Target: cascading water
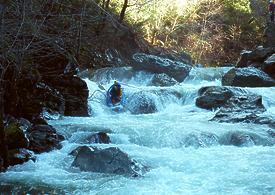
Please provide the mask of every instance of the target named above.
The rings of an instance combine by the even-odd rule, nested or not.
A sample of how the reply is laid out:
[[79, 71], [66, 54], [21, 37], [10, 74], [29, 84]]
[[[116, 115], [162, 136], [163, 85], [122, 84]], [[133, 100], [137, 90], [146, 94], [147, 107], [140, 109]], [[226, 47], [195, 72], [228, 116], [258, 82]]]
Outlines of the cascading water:
[[[113, 76], [103, 71], [96, 79], [98, 83], [85, 78], [91, 94], [97, 90], [102, 91], [98, 86], [99, 82], [106, 90], [115, 79], [120, 80], [129, 103], [134, 94], [142, 93], [152, 100], [156, 109], [154, 113], [144, 114], [132, 114], [130, 109], [122, 113], [116, 113], [106, 106], [104, 94], [97, 92], [90, 98], [89, 103], [91, 117], [63, 117], [58, 120], [49, 121], [58, 131], [66, 136], [62, 149], [38, 155], [35, 163], [30, 161], [24, 164], [12, 167], [6, 172], [0, 174], [1, 190], [7, 191], [8, 186], [13, 186], [14, 192], [30, 188], [52, 193], [85, 194], [275, 194], [275, 138], [266, 133], [271, 129], [266, 125], [247, 123], [220, 123], [210, 120], [214, 116], [216, 111], [209, 111], [196, 107], [195, 102], [198, 90], [203, 86], [221, 85], [221, 77], [229, 68], [197, 68], [192, 70], [188, 78], [182, 83], [168, 87], [159, 87], [150, 85], [153, 74], [141, 72], [123, 78], [123, 75]], [[107, 132], [110, 136], [111, 144], [92, 144], [104, 148], [112, 146], [118, 147], [132, 158], [149, 167], [149, 171], [143, 176], [136, 178], [117, 175], [83, 172], [71, 167], [74, 158], [68, 154], [75, 148], [80, 145], [77, 140], [92, 132], [100, 131]], [[247, 141], [246, 147], [238, 147], [226, 144], [227, 137], [236, 131], [253, 133], [258, 137], [261, 143], [256, 145]], [[244, 89], [263, 96], [263, 103], [267, 110], [264, 115], [275, 116], [275, 95], [274, 88], [248, 88]], [[20, 188], [15, 186], [25, 186]]]

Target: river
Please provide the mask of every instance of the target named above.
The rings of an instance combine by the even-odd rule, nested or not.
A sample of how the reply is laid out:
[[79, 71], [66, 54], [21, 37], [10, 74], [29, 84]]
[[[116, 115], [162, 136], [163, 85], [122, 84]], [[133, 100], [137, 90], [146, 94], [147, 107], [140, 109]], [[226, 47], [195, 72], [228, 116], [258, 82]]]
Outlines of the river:
[[[158, 112], [150, 114], [144, 114], [134, 115], [129, 112], [117, 113], [113, 112], [105, 104], [104, 96], [99, 93], [92, 97], [89, 102], [91, 117], [61, 117], [48, 122], [67, 138], [62, 144], [64, 148], [37, 155], [36, 163], [31, 161], [9, 168], [7, 172], [0, 174], [1, 191], [6, 192], [10, 190], [14, 192], [42, 192], [54, 194], [174, 194], [275, 194], [275, 137], [272, 141], [272, 146], [253, 145], [253, 144], [242, 147], [221, 144], [221, 140], [226, 138], [231, 132], [252, 132], [265, 139], [269, 139], [266, 132], [271, 128], [266, 125], [261, 125], [249, 123], [221, 123], [209, 120], [215, 115], [216, 111], [206, 110], [196, 107], [195, 102], [198, 90], [203, 86], [220, 86], [222, 76], [229, 68], [194, 68], [184, 82], [170, 87], [147, 86], [153, 75], [141, 72], [130, 78], [113, 78], [107, 75], [96, 82], [84, 78], [90, 90], [90, 96], [98, 87], [98, 82], [107, 89], [112, 83], [114, 79], [121, 81], [124, 92], [129, 99], [134, 92], [146, 91], [153, 96], [156, 103]], [[83, 172], [71, 167], [74, 158], [68, 154], [80, 144], [76, 141], [90, 132], [106, 131], [110, 136], [112, 144], [92, 144], [104, 148], [112, 146], [118, 147], [132, 158], [149, 167], [149, 171], [141, 177], [134, 178], [117, 175]], [[275, 88], [247, 88], [246, 90], [262, 95], [263, 103], [267, 110], [264, 115], [275, 116]], [[160, 95], [156, 91], [166, 91]]]

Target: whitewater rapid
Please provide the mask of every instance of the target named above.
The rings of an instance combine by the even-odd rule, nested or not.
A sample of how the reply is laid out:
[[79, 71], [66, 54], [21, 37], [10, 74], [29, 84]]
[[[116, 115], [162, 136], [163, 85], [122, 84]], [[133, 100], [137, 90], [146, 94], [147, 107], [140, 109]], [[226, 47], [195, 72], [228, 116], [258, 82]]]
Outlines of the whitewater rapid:
[[[103, 77], [96, 82], [85, 78], [91, 96], [95, 90], [102, 90], [98, 87], [99, 83], [107, 90], [115, 79], [121, 81], [125, 95], [129, 97], [135, 92], [146, 91], [151, 94], [156, 102], [158, 113], [134, 115], [128, 111], [121, 113], [115, 113], [105, 105], [105, 99], [101, 92], [97, 93], [89, 100], [90, 117], [63, 117], [48, 122], [67, 138], [62, 144], [63, 149], [37, 155], [36, 163], [30, 161], [24, 164], [12, 167], [6, 172], [0, 174], [1, 186], [19, 186], [16, 190], [33, 188], [38, 191], [43, 190], [58, 194], [62, 193], [69, 194], [211, 194], [275, 194], [275, 146], [260, 146], [250, 145], [246, 147], [239, 147], [221, 144], [221, 140], [226, 138], [229, 133], [238, 131], [255, 133], [262, 138], [272, 142], [267, 136], [268, 126], [249, 123], [220, 123], [209, 120], [215, 116], [216, 110], [211, 111], [198, 108], [195, 104], [198, 90], [204, 86], [220, 86], [222, 76], [229, 68], [197, 68], [192, 70], [187, 79], [182, 83], [168, 87], [147, 86], [152, 78], [152, 74], [141, 72], [130, 78]], [[118, 147], [132, 158], [149, 167], [150, 171], [141, 177], [133, 178], [117, 175], [83, 172], [71, 167], [74, 158], [67, 154], [80, 145], [77, 140], [93, 132], [106, 131], [110, 136], [112, 144], [92, 144], [103, 148], [113, 146]], [[268, 109], [263, 115], [275, 116], [275, 88], [246, 88], [246, 90], [263, 96], [263, 105]], [[8, 188], [1, 187], [2, 192]], [[161, 89], [166, 93], [158, 93]]]

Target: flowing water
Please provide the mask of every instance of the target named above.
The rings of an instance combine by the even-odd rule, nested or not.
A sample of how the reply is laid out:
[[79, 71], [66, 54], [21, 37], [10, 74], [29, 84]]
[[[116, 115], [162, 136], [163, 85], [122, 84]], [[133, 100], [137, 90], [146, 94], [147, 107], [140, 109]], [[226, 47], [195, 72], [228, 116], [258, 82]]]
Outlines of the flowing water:
[[[104, 96], [98, 91], [89, 102], [91, 117], [63, 117], [57, 120], [52, 120], [48, 122], [67, 138], [63, 143], [63, 149], [38, 155], [36, 163], [30, 162], [12, 167], [5, 173], [0, 173], [1, 191], [13, 190], [15, 192], [39, 192], [77, 194], [275, 194], [275, 140], [266, 133], [270, 128], [266, 125], [261, 125], [245, 123], [220, 123], [209, 120], [214, 116], [216, 111], [209, 111], [195, 107], [195, 100], [198, 91], [202, 86], [221, 85], [221, 77], [229, 69], [225, 68], [198, 68], [192, 70], [188, 78], [182, 83], [169, 87], [148, 86], [152, 78], [151, 74], [141, 72], [130, 78], [114, 78], [109, 75], [103, 76], [98, 81], [107, 89], [112, 83], [114, 79], [119, 79], [122, 83], [124, 92], [129, 99], [133, 93], [141, 91], [149, 92], [156, 103], [158, 113], [134, 115], [128, 111], [123, 113], [116, 113], [110, 110], [105, 104]], [[77, 140], [92, 132], [104, 131], [109, 133], [112, 144], [93, 144], [100, 147], [107, 147], [114, 146], [118, 147], [132, 158], [149, 167], [150, 171], [140, 177], [134, 178], [117, 175], [83, 172], [71, 167], [74, 158], [67, 154], [78, 146]], [[251, 132], [272, 144], [267, 146], [249, 144], [246, 148], [222, 144], [227, 135], [235, 131], [244, 132]], [[263, 96], [263, 102], [267, 110], [264, 114], [270, 116], [275, 115], [275, 88], [247, 88], [247, 90]], [[85, 78], [91, 94], [96, 90], [100, 90], [97, 83]]]

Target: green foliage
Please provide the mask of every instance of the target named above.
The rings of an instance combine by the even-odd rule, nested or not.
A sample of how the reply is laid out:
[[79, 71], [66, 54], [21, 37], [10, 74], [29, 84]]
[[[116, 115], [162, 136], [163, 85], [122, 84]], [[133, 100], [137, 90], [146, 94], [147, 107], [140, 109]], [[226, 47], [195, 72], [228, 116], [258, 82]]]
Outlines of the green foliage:
[[[261, 43], [262, 39], [263, 23], [265, 16], [264, 14], [255, 15], [255, 8], [251, 10], [250, 0], [161, 0], [140, 0], [138, 1], [132, 1], [132, 5], [127, 10], [127, 20], [133, 27], [139, 35], [143, 37], [150, 43], [155, 46], [180, 52], [183, 51], [189, 51], [197, 62], [212, 65], [217, 65], [221, 63], [235, 62], [241, 50], [251, 48]], [[119, 8], [124, 0], [114, 0], [115, 3], [113, 7]], [[256, 9], [267, 6], [259, 0], [255, 0], [257, 3]]]

